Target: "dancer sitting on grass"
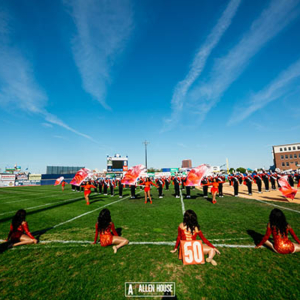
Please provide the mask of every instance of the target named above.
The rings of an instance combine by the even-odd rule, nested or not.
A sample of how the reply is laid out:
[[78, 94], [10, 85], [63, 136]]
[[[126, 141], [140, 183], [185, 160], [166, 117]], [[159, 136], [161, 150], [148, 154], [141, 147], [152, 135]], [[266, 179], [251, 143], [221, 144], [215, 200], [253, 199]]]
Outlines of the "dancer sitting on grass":
[[181, 240], [196, 240], [197, 234], [206, 245], [203, 245], [203, 251], [205, 255], [208, 254], [208, 257], [206, 258], [206, 262], [210, 263], [215, 266], [217, 265], [217, 262], [213, 259], [216, 253], [220, 254], [219, 250], [214, 247], [204, 236], [201, 231], [198, 222], [196, 213], [192, 210], [187, 210], [184, 215], [183, 221], [184, 222], [179, 225], [178, 230], [178, 234], [175, 247], [173, 248], [175, 249], [169, 252], [174, 253], [177, 251], [180, 241]]
[[17, 246], [29, 244], [37, 244], [38, 241], [32, 235], [29, 230], [27, 222], [25, 221], [26, 215], [26, 211], [22, 209], [23, 210], [18, 210], [14, 217], [13, 216], [12, 222], [10, 226], [10, 231], [8, 235], [7, 241], [12, 243], [11, 245], [15, 247]]
[[89, 196], [91, 192], [91, 188], [96, 188], [93, 184], [92, 186], [90, 181], [88, 181], [86, 185], [83, 185], [84, 191], [84, 195], [86, 202], [87, 205], [90, 205], [89, 198]]
[[[273, 209], [270, 214], [269, 218], [269, 222], [267, 226], [267, 230], [265, 235], [260, 243], [255, 248], [260, 248], [264, 244], [275, 252], [282, 254], [288, 254], [298, 252], [300, 252], [300, 241], [289, 224], [287, 223], [286, 218], [282, 211], [279, 209]], [[297, 243], [293, 243], [288, 239], [288, 235], [289, 231]], [[272, 233], [274, 240], [274, 245], [268, 239]]]
[[113, 249], [115, 254], [116, 253], [118, 249], [128, 244], [128, 240], [122, 237], [118, 236], [118, 233], [116, 232], [114, 224], [111, 219], [110, 211], [107, 209], [103, 209], [99, 214], [98, 220], [96, 224], [96, 229], [95, 236], [93, 244], [97, 243], [98, 236], [100, 232], [100, 242], [101, 246], [105, 247], [114, 244]]
[[157, 189], [158, 187], [158, 186], [152, 182], [150, 178], [148, 177], [145, 182], [144, 181], [142, 185], [146, 186], [145, 187], [144, 189], [145, 199], [145, 205], [148, 201], [148, 197], [150, 201], [150, 204], [152, 204], [152, 200], [150, 192], [150, 186], [152, 185], [156, 187]]

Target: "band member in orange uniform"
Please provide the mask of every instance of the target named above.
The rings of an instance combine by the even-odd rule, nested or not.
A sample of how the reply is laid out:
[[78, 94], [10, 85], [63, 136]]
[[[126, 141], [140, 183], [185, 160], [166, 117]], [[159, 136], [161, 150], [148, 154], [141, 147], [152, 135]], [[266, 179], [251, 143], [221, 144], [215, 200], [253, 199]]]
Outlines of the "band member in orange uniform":
[[[288, 254], [298, 252], [300, 252], [300, 241], [289, 224], [287, 222], [284, 213], [279, 209], [273, 209], [270, 214], [269, 218], [269, 222], [267, 226], [267, 230], [265, 235], [260, 243], [255, 248], [260, 248], [264, 244], [271, 249], [277, 253], [284, 254]], [[288, 238], [288, 233], [290, 233], [297, 243], [291, 242]], [[272, 233], [274, 240], [274, 245], [268, 239]]]
[[89, 196], [91, 192], [91, 188], [96, 188], [95, 186], [90, 184], [90, 181], [88, 181], [86, 185], [83, 186], [84, 190], [84, 198], [85, 196], [86, 203], [87, 205], [91, 204], [89, 202]]
[[223, 182], [225, 181], [219, 182], [217, 178], [212, 178], [210, 183], [206, 184], [208, 186], [212, 186], [211, 189], [211, 193], [213, 197], [212, 202], [214, 205], [217, 201], [216, 200], [216, 195], [219, 189], [219, 184], [225, 183]]
[[65, 186], [67, 183], [63, 180], [61, 184], [62, 188], [62, 192], [63, 190], [64, 192]]
[[27, 222], [25, 221], [26, 215], [26, 211], [22, 209], [20, 211], [19, 209], [13, 218], [10, 227], [10, 231], [7, 238], [7, 241], [12, 243], [12, 246], [17, 246], [29, 244], [37, 244], [37, 241], [38, 242], [30, 232], [28, 226]]
[[148, 201], [148, 197], [150, 201], [150, 204], [152, 204], [152, 200], [150, 192], [150, 186], [152, 185], [156, 187], [157, 188], [158, 186], [152, 182], [150, 178], [148, 177], [144, 183], [142, 184], [146, 187], [144, 188], [145, 200], [145, 205]]
[[98, 236], [100, 232], [100, 243], [102, 247], [105, 247], [113, 244], [113, 250], [115, 254], [119, 248], [128, 244], [128, 240], [124, 238], [119, 236], [115, 229], [114, 223], [112, 222], [110, 212], [108, 209], [103, 209], [99, 214], [98, 220], [96, 224], [96, 230], [93, 244], [97, 243]]
[[[187, 210], [184, 215], [183, 221], [184, 222], [179, 225], [178, 230], [178, 234], [174, 250], [170, 251], [171, 253], [175, 253], [177, 250], [181, 239], [182, 240], [196, 240], [197, 236], [201, 237], [199, 238], [207, 245], [203, 245], [203, 251], [205, 255], [208, 254], [208, 258], [206, 258], [206, 262], [210, 263], [215, 266], [218, 263], [213, 259], [216, 253], [220, 254], [219, 250], [214, 247], [204, 236], [199, 226], [196, 213], [192, 210]], [[179, 257], [180, 259], [181, 257], [181, 250], [180, 248]]]

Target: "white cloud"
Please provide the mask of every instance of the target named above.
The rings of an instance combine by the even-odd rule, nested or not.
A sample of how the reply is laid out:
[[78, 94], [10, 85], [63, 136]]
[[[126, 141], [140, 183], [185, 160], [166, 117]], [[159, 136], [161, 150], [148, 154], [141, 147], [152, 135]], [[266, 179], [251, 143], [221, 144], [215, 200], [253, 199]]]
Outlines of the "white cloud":
[[292, 64], [288, 69], [284, 71], [272, 82], [266, 87], [262, 90], [251, 96], [250, 99], [243, 100], [243, 105], [236, 106], [230, 119], [228, 123], [230, 125], [237, 123], [242, 121], [258, 110], [264, 107], [271, 102], [272, 102], [285, 95], [287, 91], [290, 91], [295, 80], [300, 79], [300, 59]]
[[197, 52], [195, 56], [189, 71], [185, 79], [177, 83], [176, 87], [175, 87], [171, 103], [172, 111], [171, 118], [164, 120], [165, 124], [163, 131], [171, 129], [179, 120], [186, 98], [186, 95], [191, 86], [200, 75], [204, 68], [207, 60], [212, 51], [218, 43], [225, 32], [231, 23], [234, 16], [240, 4], [241, 0], [231, 0], [221, 17], [209, 35], [206, 39], [204, 43]]
[[208, 82], [199, 85], [189, 93], [189, 109], [192, 108], [192, 112], [197, 114], [198, 119], [203, 120], [208, 112], [214, 107], [224, 93], [230, 86], [241, 74], [249, 64], [252, 57], [260, 51], [270, 40], [276, 36], [299, 15], [299, 0], [275, 0], [269, 5], [253, 23], [250, 29], [242, 38], [237, 45], [232, 48], [226, 56], [216, 61], [211, 74], [211, 78]]
[[52, 124], [48, 123], [42, 123], [42, 126], [49, 128], [52, 128], [54, 126]]
[[[35, 80], [33, 71], [30, 63], [22, 54], [19, 50], [9, 44], [9, 26], [3, 21], [8, 19], [2, 11], [1, 13], [3, 17], [0, 24], [0, 102], [0, 106], [10, 110], [20, 109], [30, 114], [35, 114], [44, 117], [47, 122], [57, 125], [76, 134], [99, 144], [99, 143], [89, 136], [78, 131], [69, 126], [55, 116], [46, 111], [46, 107], [48, 100], [47, 94], [39, 87]], [[47, 126], [51, 126], [49, 123]]]
[[76, 25], [78, 33], [73, 42], [73, 52], [75, 61], [80, 73], [85, 91], [91, 95], [95, 99], [101, 103], [104, 108], [110, 109], [106, 101], [106, 96], [107, 86], [111, 80], [110, 75], [112, 67], [118, 55], [124, 48], [132, 30], [133, 24], [133, 14], [130, 2], [129, 0], [116, 0], [112, 1], [98, 0], [65, 0], [66, 5], [71, 7], [72, 15]]

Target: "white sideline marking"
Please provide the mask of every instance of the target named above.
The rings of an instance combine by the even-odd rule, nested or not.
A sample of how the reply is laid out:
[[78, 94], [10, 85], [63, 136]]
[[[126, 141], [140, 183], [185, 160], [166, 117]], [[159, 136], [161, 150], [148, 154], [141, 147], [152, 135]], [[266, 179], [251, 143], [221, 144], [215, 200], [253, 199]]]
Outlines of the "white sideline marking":
[[[51, 205], [59, 203], [72, 201], [75, 200], [84, 199], [83, 197], [79, 197], [81, 198], [68, 199], [56, 202], [49, 203], [37, 206], [26, 208], [23, 209], [28, 210], [29, 210], [37, 208]], [[17, 211], [15, 210], [13, 211], [2, 213], [0, 215], [4, 215], [12, 213], [14, 213]]]
[[291, 211], [298, 213], [300, 213], [300, 211], [296, 210], [295, 210], [288, 208], [278, 205], [270, 203], [268, 203], [264, 201], [256, 199], [249, 199], [251, 200], [255, 200], [271, 206], [278, 207], [282, 209], [288, 210]]
[[32, 192], [20, 192], [2, 193], [0, 191], [0, 195], [7, 197], [18, 197], [30, 195], [42, 195], [48, 192], [50, 193], [48, 194], [59, 194], [63, 193], [70, 194], [72, 193], [72, 191], [64, 190], [66, 191], [58, 190], [54, 191], [44, 190], [46, 191]]
[[184, 216], [185, 210], [185, 208], [182, 194], [181, 189], [180, 190], [180, 195], [182, 207], [182, 212]]
[[[58, 199], [60, 196], [64, 196], [62, 195], [49, 195], [51, 196], [37, 197], [39, 198], [29, 199], [17, 200], [15, 201], [5, 202], [2, 204], [16, 203], [16, 202], [31, 201], [36, 201], [40, 199], [49, 198], [57, 197]], [[70, 194], [66, 194], [66, 196], [68, 195]]]
[[232, 238], [218, 239], [213, 239], [207, 238], [208, 240], [213, 241], [218, 241], [233, 240], [240, 240], [249, 239], [253, 239], [251, 237], [247, 237], [245, 238]]
[[235, 248], [254, 248], [257, 246], [253, 245], [238, 245], [222, 244], [215, 244], [214, 246], [218, 247], [222, 247]]
[[[39, 249], [47, 248], [69, 248], [82, 247], [86, 247], [90, 246], [91, 243], [87, 244], [68, 244], [70, 245], [65, 244], [60, 246], [61, 245], [53, 245], [45, 246]], [[216, 244], [215, 246], [227, 248], [255, 248], [255, 245], [239, 245], [221, 244]], [[159, 245], [174, 246], [175, 244], [175, 242], [165, 242], [165, 244], [158, 244], [155, 242], [132, 242], [128, 244], [131, 245], [135, 245], [139, 244], [144, 245]], [[31, 247], [26, 246], [23, 246], [19, 247], [15, 247], [10, 250], [31, 250], [38, 249], [40, 248], [37, 246]], [[260, 248], [263, 249], [265, 248]]]
[[129, 242], [129, 245], [165, 245], [174, 246], [176, 242]]
[[[66, 221], [53, 226], [53, 228], [56, 228], [57, 227], [73, 221], [84, 216], [94, 212], [101, 209], [102, 208], [109, 206], [114, 204], [125, 200], [129, 198], [130, 196], [123, 198], [119, 200], [109, 203], [103, 206], [98, 207], [98, 208], [91, 211], [85, 213], [73, 218]], [[139, 191], [138, 195], [140, 193]]]
[[[40, 241], [40, 244], [59, 243], [66, 244], [89, 244], [93, 242], [94, 241], [82, 240], [47, 240], [45, 241]], [[156, 242], [136, 242], [132, 241], [134, 242], [129, 242], [129, 244], [134, 245], [134, 244], [138, 245], [139, 244], [143, 245], [144, 244], [163, 245], [175, 245], [175, 241], [173, 242], [160, 241]], [[248, 238], [237, 238], [219, 239], [208, 239], [211, 241], [230, 240], [236, 240], [247, 239], [251, 239], [250, 237]], [[4, 242], [6, 240], [1, 240], [0, 238], [0, 242]]]

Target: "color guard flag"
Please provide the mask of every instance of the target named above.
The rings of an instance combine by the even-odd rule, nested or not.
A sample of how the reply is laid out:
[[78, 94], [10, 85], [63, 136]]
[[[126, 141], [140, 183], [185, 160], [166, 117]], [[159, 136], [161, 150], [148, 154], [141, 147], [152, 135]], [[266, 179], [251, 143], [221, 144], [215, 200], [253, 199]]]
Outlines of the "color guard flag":
[[89, 169], [84, 168], [82, 169], [81, 169], [77, 172], [75, 176], [70, 183], [71, 185], [80, 186], [83, 181], [88, 177], [91, 172]]
[[142, 172], [145, 168], [146, 167], [142, 165], [138, 165], [129, 169], [125, 174], [122, 180], [121, 181], [122, 184], [127, 185], [135, 185]]
[[212, 172], [212, 167], [211, 167], [208, 165], [204, 164], [192, 169], [188, 174], [185, 186], [200, 186], [202, 178], [211, 174]]
[[58, 185], [62, 184], [61, 183], [64, 179], [64, 177], [62, 176], [57, 179], [56, 180], [54, 186]]
[[293, 200], [297, 192], [297, 189], [291, 187], [287, 180], [288, 177], [286, 176], [282, 176], [278, 181], [281, 187], [279, 189], [282, 193], [284, 197], [289, 198]]

